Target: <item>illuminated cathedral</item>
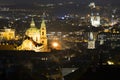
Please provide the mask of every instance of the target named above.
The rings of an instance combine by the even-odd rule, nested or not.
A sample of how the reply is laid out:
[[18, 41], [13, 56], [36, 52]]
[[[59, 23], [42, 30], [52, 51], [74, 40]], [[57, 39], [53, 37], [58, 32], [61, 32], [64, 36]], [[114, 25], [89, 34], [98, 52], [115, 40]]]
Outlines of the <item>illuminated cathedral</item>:
[[45, 20], [43, 19], [41, 23], [40, 29], [38, 29], [35, 25], [35, 21], [34, 23], [33, 17], [30, 24], [30, 28], [27, 29], [25, 33], [25, 37], [26, 35], [27, 37], [19, 47], [17, 47], [17, 50], [32, 50], [38, 52], [48, 52], [47, 42], [46, 27]]

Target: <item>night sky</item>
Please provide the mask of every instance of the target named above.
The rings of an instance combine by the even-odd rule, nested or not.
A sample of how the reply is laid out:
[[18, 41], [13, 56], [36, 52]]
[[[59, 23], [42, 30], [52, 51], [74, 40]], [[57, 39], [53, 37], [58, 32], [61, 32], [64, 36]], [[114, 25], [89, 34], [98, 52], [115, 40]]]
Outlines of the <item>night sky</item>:
[[37, 3], [35, 2], [40, 3], [53, 3], [66, 2], [71, 2], [69, 1], [78, 2], [83, 4], [87, 4], [94, 1], [95, 2], [98, 4], [112, 4], [110, 3], [114, 4], [118, 4], [116, 5], [120, 4], [120, 0], [0, 0], [0, 3], [8, 3], [21, 4], [28, 4]]

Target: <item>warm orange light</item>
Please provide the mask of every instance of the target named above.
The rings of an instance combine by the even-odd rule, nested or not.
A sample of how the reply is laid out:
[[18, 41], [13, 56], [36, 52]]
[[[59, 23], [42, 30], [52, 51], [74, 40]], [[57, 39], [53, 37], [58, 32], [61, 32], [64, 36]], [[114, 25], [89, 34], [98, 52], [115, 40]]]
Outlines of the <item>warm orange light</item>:
[[56, 42], [53, 42], [52, 44], [54, 48], [55, 46], [55, 48], [59, 46], [60, 45]]
[[61, 42], [56, 40], [57, 41], [52, 41], [51, 44], [51, 48], [57, 50], [61, 50], [62, 49], [61, 44]]

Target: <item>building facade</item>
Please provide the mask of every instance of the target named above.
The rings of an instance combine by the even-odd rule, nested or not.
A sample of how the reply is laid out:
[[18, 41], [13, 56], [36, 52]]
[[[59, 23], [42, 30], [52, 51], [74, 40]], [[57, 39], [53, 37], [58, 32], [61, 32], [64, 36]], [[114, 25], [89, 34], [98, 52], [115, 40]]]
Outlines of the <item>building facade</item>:
[[7, 29], [0, 29], [0, 40], [11, 40], [15, 39], [15, 29], [5, 28]]
[[39, 29], [35, 26], [35, 21], [34, 23], [33, 17], [30, 24], [30, 28], [27, 29], [25, 33], [25, 36], [27, 36], [27, 40], [26, 38], [21, 45], [16, 49], [21, 50], [32, 50], [40, 52], [47, 52], [48, 51], [48, 47], [47, 46], [48, 43], [47, 40], [48, 42], [47, 38], [46, 31], [47, 33], [46, 28], [45, 20], [43, 18], [41, 25]]
[[92, 14], [91, 17], [91, 25], [95, 27], [99, 27], [100, 25], [100, 17], [98, 13], [97, 14], [97, 15]]

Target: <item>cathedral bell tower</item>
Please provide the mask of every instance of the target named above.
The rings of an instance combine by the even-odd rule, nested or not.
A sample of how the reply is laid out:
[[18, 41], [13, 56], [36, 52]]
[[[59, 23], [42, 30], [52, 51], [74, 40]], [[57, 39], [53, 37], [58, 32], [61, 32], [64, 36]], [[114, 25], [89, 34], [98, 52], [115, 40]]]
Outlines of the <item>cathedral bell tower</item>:
[[44, 50], [42, 51], [47, 51], [48, 50], [47, 45], [47, 41], [46, 28], [45, 20], [43, 19], [41, 24], [40, 33], [40, 43], [43, 44], [43, 48]]
[[93, 34], [93, 32], [89, 32], [88, 35], [89, 39], [88, 40], [88, 49], [95, 49], [95, 42]]

